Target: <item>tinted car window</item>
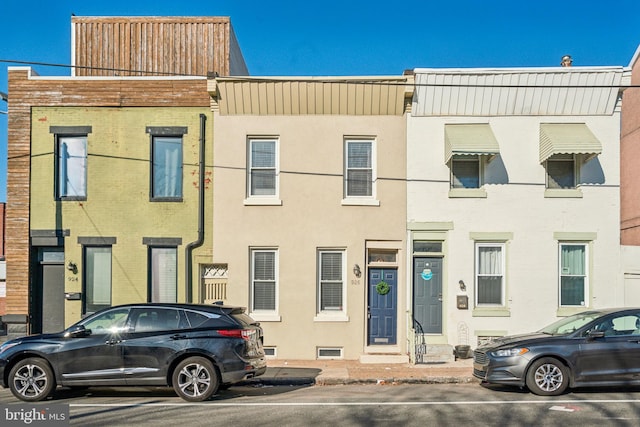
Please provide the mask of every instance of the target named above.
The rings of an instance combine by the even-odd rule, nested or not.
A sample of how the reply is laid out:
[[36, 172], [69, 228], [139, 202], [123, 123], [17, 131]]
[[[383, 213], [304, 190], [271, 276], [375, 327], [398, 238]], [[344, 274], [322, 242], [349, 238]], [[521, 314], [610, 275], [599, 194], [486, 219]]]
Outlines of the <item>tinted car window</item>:
[[202, 326], [208, 319], [208, 317], [200, 313], [195, 312], [191, 311], [185, 311], [185, 313], [190, 324], [192, 328], [196, 328]]
[[129, 309], [113, 309], [97, 315], [88, 319], [82, 323], [86, 329], [90, 329], [93, 335], [106, 334], [120, 332], [125, 329]]
[[132, 326], [134, 332], [139, 332], [162, 331], [179, 329], [180, 320], [179, 311], [175, 309], [159, 308], [134, 309], [132, 316]]

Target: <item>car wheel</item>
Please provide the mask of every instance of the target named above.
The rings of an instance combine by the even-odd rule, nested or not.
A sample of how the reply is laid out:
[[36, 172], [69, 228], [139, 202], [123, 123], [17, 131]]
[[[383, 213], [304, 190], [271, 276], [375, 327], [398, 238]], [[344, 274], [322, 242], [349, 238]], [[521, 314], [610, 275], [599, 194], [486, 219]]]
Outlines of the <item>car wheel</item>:
[[204, 401], [210, 398], [217, 391], [220, 384], [219, 374], [213, 364], [208, 359], [201, 357], [191, 357], [184, 360], [177, 365], [172, 376], [172, 381], [173, 387], [178, 396], [187, 401], [196, 402]]
[[526, 381], [526, 385], [532, 393], [545, 396], [553, 396], [562, 394], [567, 389], [569, 382], [569, 369], [561, 362], [554, 358], [543, 358], [534, 362], [527, 372]]
[[10, 389], [13, 395], [21, 400], [30, 402], [39, 401], [47, 398], [54, 391], [56, 383], [53, 372], [46, 361], [40, 358], [28, 358], [18, 362], [10, 371], [8, 380]]

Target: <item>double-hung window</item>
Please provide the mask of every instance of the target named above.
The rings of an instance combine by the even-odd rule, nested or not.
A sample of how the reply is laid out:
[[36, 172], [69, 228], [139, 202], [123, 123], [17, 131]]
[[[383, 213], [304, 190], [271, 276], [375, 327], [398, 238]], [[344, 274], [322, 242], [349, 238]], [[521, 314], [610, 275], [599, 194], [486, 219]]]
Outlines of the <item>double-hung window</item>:
[[374, 166], [375, 164], [375, 145], [373, 140], [363, 139], [349, 139], [345, 141], [345, 161], [344, 184], [344, 190], [345, 198], [373, 198], [375, 195], [375, 188], [374, 183], [376, 178]]
[[188, 127], [160, 127], [148, 126], [145, 131], [151, 136], [151, 168], [150, 197], [152, 201], [182, 201], [183, 193], [183, 137], [188, 131]]
[[344, 292], [345, 275], [344, 262], [345, 252], [341, 250], [320, 250], [318, 253], [318, 280], [319, 284], [318, 289], [318, 307], [319, 313], [324, 313], [328, 314], [335, 313], [342, 313], [345, 311], [344, 302], [345, 297]]
[[57, 140], [56, 148], [57, 154], [56, 183], [58, 199], [85, 200], [87, 195], [87, 135], [67, 136], [58, 135]]
[[575, 189], [577, 184], [578, 166], [575, 155], [571, 154], [556, 154], [547, 159], [546, 164], [546, 170], [547, 174], [546, 187], [549, 189]]
[[263, 313], [272, 314], [277, 312], [277, 280], [278, 274], [277, 270], [278, 262], [278, 251], [275, 249], [251, 249], [251, 311], [258, 314]]
[[560, 306], [587, 306], [589, 281], [588, 272], [588, 245], [583, 243], [559, 243], [559, 292]]
[[504, 243], [488, 243], [476, 243], [476, 264], [475, 268], [476, 274], [476, 306], [504, 306], [505, 302], [505, 264]]
[[177, 302], [177, 247], [153, 247], [149, 247], [150, 277], [149, 279], [150, 283], [149, 296], [151, 302], [169, 303], [173, 303]]
[[482, 186], [481, 178], [482, 164], [481, 165], [482, 156], [476, 155], [454, 155], [451, 160], [451, 188], [472, 188], [476, 189]]
[[248, 160], [248, 167], [247, 188], [249, 198], [274, 198], [278, 196], [278, 140], [271, 138], [250, 138], [248, 142], [249, 147]]

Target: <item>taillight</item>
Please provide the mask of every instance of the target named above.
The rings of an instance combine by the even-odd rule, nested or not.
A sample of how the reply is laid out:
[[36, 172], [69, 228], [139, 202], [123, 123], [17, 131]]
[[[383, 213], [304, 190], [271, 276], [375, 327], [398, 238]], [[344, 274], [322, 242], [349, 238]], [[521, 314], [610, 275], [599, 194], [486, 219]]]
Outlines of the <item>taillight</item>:
[[216, 331], [221, 335], [228, 337], [235, 338], [241, 338], [248, 341], [255, 335], [256, 331], [251, 329], [224, 329]]

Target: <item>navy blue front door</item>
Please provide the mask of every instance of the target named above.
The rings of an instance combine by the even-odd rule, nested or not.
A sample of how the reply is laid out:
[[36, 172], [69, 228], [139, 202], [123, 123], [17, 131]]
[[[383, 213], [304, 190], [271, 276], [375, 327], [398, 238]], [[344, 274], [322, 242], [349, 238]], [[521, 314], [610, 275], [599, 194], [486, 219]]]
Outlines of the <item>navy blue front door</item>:
[[[397, 270], [393, 269], [370, 269], [368, 280], [368, 345], [395, 345], [397, 341]], [[388, 292], [384, 293], [385, 289], [378, 289], [378, 284], [383, 281], [388, 285]], [[386, 288], [385, 285], [379, 288]]]

